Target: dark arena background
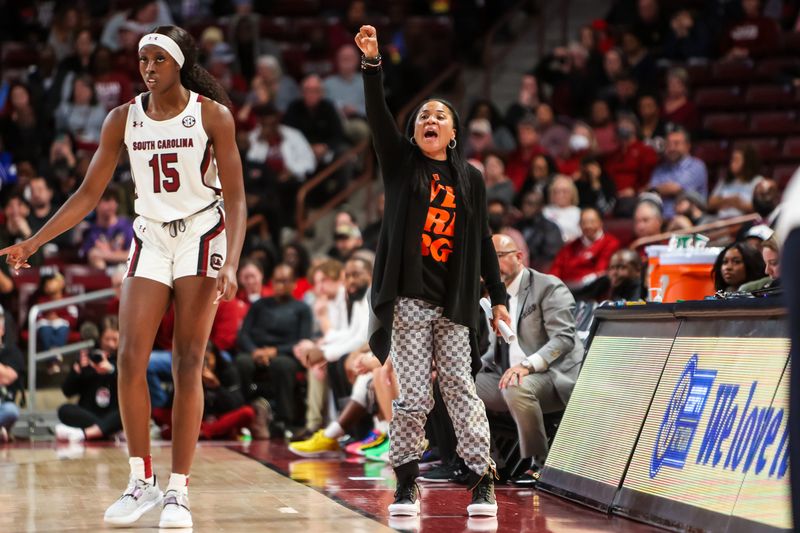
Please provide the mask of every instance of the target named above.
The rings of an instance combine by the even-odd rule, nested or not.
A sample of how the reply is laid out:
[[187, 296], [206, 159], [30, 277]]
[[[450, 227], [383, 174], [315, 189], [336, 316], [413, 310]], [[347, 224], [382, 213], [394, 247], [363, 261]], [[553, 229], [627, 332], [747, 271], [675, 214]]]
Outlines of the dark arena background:
[[[0, 249], [34, 236], [83, 182], [109, 112], [148, 90], [139, 72], [139, 39], [159, 25], [179, 25], [195, 37], [200, 63], [228, 92], [243, 172], [247, 220], [236, 298], [219, 303], [203, 370], [205, 408], [191, 476], [192, 514], [196, 531], [519, 531], [523, 532], [654, 531], [764, 532], [793, 531], [790, 479], [790, 341], [780, 259], [787, 228], [780, 222], [799, 206], [781, 203], [800, 163], [800, 4], [792, 0], [91, 0], [62, 1], [0, 0]], [[361, 54], [353, 39], [365, 23], [377, 28], [387, 105], [403, 133], [418, 106], [432, 96], [448, 99], [459, 113], [458, 149], [485, 179], [489, 230], [511, 238], [498, 260], [543, 272], [571, 293], [568, 317], [554, 315], [552, 294], [517, 308], [515, 287], [508, 281], [514, 332], [533, 327], [548, 341], [565, 334], [584, 343], [579, 376], [565, 385], [547, 363], [537, 373], [564, 394], [556, 404], [532, 393], [513, 404], [486, 402], [496, 472], [497, 517], [468, 517], [469, 489], [432, 368], [437, 403], [428, 421], [420, 479], [421, 515], [390, 517], [396, 478], [388, 459], [395, 378], [369, 351], [367, 298], [384, 212], [382, 171], [366, 116]], [[138, 264], [134, 177], [124, 149], [108, 186], [91, 214], [29, 257], [30, 268], [0, 268], [0, 532], [107, 531], [102, 512], [119, 497], [129, 457], [116, 397], [120, 296], [133, 262]], [[166, 481], [171, 452], [173, 383], [170, 369], [176, 315], [170, 306], [160, 323], [147, 371], [155, 475]], [[484, 363], [534, 355], [542, 346], [505, 345], [483, 331]], [[528, 414], [544, 425], [543, 455], [524, 455]], [[134, 151], [186, 147], [186, 138], [134, 142]], [[130, 528], [156, 530], [158, 517], [151, 511]], [[218, 270], [224, 258], [212, 253], [210, 266]], [[213, 149], [206, 152], [201, 171], [207, 173]], [[160, 162], [167, 179], [175, 170]]]

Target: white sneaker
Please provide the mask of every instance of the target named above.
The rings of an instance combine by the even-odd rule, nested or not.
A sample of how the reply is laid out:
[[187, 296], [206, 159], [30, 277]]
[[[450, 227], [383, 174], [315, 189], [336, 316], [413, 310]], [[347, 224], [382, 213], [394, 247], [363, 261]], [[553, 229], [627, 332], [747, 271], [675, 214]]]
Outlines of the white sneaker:
[[85, 434], [83, 429], [69, 426], [59, 423], [54, 427], [56, 439], [59, 441], [68, 442], [81, 442], [85, 440]]
[[121, 497], [115, 502], [105, 511], [104, 520], [106, 523], [114, 525], [128, 525], [134, 523], [146, 513], [154, 508], [162, 502], [163, 494], [155, 481], [152, 485], [142, 480], [137, 479], [132, 476], [129, 481], [129, 485]]
[[162, 510], [159, 525], [160, 528], [189, 528], [193, 527], [191, 512], [189, 506], [188, 495], [174, 490], [168, 490], [164, 497]]

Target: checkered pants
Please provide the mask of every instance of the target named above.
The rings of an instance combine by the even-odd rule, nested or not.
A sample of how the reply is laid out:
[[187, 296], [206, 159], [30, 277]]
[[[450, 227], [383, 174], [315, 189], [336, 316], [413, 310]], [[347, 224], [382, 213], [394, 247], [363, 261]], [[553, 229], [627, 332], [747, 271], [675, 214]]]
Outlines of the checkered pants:
[[399, 298], [395, 305], [391, 349], [390, 354], [400, 387], [400, 395], [393, 403], [393, 417], [391, 423], [391, 444], [390, 455], [392, 466], [397, 467], [419, 459], [424, 451], [425, 421], [434, 404], [431, 377], [434, 361], [443, 398], [453, 423], [458, 442], [457, 451], [471, 470], [480, 475], [484, 474], [489, 466], [493, 471], [495, 466], [490, 456], [490, 433], [484, 405], [477, 395], [471, 371], [469, 328], [454, 323], [443, 316], [443, 309], [417, 299]]

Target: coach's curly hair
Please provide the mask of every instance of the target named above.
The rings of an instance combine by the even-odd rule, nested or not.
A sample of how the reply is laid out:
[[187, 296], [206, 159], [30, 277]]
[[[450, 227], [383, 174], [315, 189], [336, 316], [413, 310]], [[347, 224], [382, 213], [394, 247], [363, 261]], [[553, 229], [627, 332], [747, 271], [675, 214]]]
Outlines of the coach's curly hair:
[[232, 106], [231, 100], [223, 87], [210, 73], [197, 62], [198, 50], [194, 39], [190, 33], [179, 27], [170, 25], [156, 27], [152, 32], [168, 36], [177, 43], [184, 56], [184, 63], [180, 72], [181, 84], [188, 89], [211, 99], [229, 108]]

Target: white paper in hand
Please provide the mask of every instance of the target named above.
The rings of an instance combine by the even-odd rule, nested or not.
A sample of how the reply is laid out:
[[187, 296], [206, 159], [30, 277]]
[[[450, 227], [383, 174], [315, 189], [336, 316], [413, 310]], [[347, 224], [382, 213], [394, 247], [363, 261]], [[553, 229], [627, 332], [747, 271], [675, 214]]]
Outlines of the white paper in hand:
[[[503, 338], [508, 344], [516, 342], [516, 335], [505, 321], [498, 321], [498, 327]], [[493, 315], [491, 305], [488, 299], [483, 298], [479, 301], [481, 306], [488, 319], [491, 320]]]

